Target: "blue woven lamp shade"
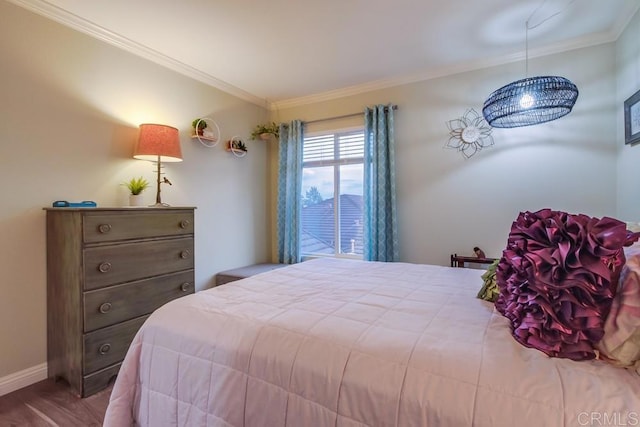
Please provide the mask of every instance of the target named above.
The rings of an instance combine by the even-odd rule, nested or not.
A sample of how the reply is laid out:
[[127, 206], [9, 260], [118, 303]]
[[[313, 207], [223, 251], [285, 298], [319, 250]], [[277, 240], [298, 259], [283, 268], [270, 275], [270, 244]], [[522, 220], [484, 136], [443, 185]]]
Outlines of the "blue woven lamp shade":
[[579, 93], [576, 85], [564, 77], [554, 76], [539, 76], [527, 78], [513, 82], [493, 92], [485, 102], [482, 111], [486, 120], [492, 127], [507, 128], [529, 126], [555, 120], [571, 112]]

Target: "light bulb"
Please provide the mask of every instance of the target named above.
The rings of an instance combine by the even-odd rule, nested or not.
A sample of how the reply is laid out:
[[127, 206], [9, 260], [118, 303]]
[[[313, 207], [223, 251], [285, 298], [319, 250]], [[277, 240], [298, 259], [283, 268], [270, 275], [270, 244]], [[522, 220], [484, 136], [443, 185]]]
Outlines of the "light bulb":
[[534, 97], [527, 93], [525, 93], [521, 98], [519, 102], [520, 106], [525, 109], [527, 109], [533, 106], [535, 100]]

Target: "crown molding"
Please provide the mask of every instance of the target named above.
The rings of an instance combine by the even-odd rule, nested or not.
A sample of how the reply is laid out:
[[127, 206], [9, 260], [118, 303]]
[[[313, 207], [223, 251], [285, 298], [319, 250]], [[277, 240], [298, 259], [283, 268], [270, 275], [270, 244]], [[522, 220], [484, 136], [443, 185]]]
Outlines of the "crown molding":
[[[433, 79], [507, 64], [525, 60], [527, 54], [522, 51], [515, 53], [498, 57], [465, 62], [443, 67], [430, 69], [420, 73], [379, 80], [360, 85], [356, 85], [311, 95], [272, 102], [269, 106], [270, 110], [281, 110], [319, 102], [328, 101], [369, 92]], [[620, 30], [612, 31], [585, 36], [542, 48], [529, 50], [528, 59], [566, 52], [572, 50], [614, 42], [623, 31], [624, 27]], [[629, 23], [628, 19], [625, 25]]]
[[239, 88], [192, 67], [182, 62], [169, 57], [159, 52], [106, 29], [87, 20], [51, 4], [44, 0], [8, 0], [9, 2], [90, 36], [131, 53], [223, 91], [236, 97], [264, 108], [267, 104], [265, 100]]
[[[119, 48], [146, 59], [261, 107], [272, 110], [279, 110], [347, 97], [407, 84], [508, 64], [525, 59], [525, 52], [519, 52], [505, 56], [462, 63], [431, 69], [418, 73], [379, 80], [305, 96], [270, 102], [161, 53], [108, 30], [49, 3], [45, 0], [7, 0], [12, 3]], [[544, 48], [529, 51], [529, 59], [597, 45], [612, 42], [618, 39], [633, 17], [640, 9], [640, 2], [632, 12], [618, 20], [610, 31], [578, 38]]]
[[613, 34], [616, 41], [622, 34], [633, 18], [640, 10], [640, 2], [638, 2], [631, 10], [629, 14], [623, 14], [614, 24], [611, 30], [611, 34]]

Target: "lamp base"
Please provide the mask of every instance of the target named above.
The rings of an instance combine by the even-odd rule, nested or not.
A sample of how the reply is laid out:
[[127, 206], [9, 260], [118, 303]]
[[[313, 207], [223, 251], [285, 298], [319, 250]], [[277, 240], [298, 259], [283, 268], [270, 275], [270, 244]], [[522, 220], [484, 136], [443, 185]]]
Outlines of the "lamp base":
[[148, 206], [151, 207], [157, 207], [155, 208], [169, 207], [170, 205], [166, 203], [161, 202], [161, 183], [167, 183], [170, 185], [172, 185], [170, 181], [165, 177], [161, 181], [161, 170], [163, 166], [161, 162], [161, 157], [158, 155], [156, 164], [157, 168], [156, 173], [157, 171], [157, 183], [156, 204]]

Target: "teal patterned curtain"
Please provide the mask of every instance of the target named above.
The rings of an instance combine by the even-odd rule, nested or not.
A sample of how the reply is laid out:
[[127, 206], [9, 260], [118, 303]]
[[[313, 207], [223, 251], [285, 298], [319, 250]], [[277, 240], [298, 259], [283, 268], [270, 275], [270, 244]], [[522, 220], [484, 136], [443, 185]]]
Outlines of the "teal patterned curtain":
[[300, 218], [300, 205], [302, 182], [302, 164], [303, 130], [302, 122], [297, 119], [288, 124], [280, 124], [279, 155], [278, 190], [277, 212], [278, 258], [280, 263], [290, 264], [299, 262], [300, 244], [299, 230]]
[[397, 225], [395, 179], [395, 154], [393, 106], [378, 105], [372, 108], [365, 108], [365, 142], [364, 165], [364, 259], [371, 261], [399, 261]]

